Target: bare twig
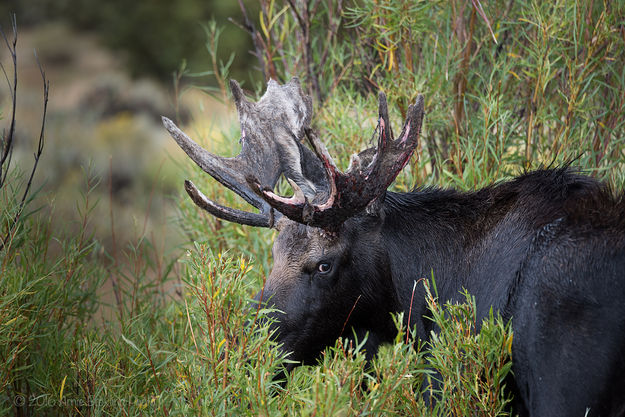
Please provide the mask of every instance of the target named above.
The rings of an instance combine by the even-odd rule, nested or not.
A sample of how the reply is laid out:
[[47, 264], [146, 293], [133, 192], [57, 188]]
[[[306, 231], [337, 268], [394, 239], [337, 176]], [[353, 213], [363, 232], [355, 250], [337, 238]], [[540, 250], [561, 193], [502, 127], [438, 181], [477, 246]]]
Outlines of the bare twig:
[[473, 6], [477, 12], [486, 24], [493, 39], [496, 45], [498, 43], [495, 35], [493, 31], [490, 23], [488, 18], [485, 13], [482, 7], [480, 0], [471, 0], [471, 2]]
[[320, 0], [313, 0], [312, 11], [309, 3], [300, 11], [298, 9], [294, 0], [286, 0], [292, 10], [299, 25], [304, 46], [304, 60], [306, 67], [308, 78], [312, 84], [313, 93], [320, 103], [323, 102], [323, 98], [319, 83], [318, 75], [315, 70], [313, 59], [311, 40], [310, 32], [311, 26], [311, 16], [315, 15]]
[[251, 20], [249, 19], [246, 8], [242, 0], [238, 0], [238, 2], [244, 18], [243, 28], [249, 33], [253, 41], [255, 50], [254, 54], [258, 59], [261, 71], [262, 71], [264, 80], [267, 81], [268, 77], [266, 68], [267, 66], [263, 57], [263, 46], [261, 41], [260, 36]]
[[43, 106], [42, 119], [38, 143], [37, 147], [37, 151], [34, 155], [34, 162], [27, 185], [24, 191], [20, 205], [20, 213], [25, 204], [27, 196], [28, 196], [39, 161], [43, 151], [44, 143], [44, 135], [48, 101], [50, 83], [46, 78], [45, 73], [36, 53], [35, 51], [35, 56], [43, 82]]
[[[322, 55], [319, 62], [319, 68], [325, 68], [326, 63], [331, 47], [331, 40], [336, 37], [340, 23], [342, 18], [343, 10], [343, 0], [338, 0], [336, 8], [337, 8], [336, 17], [334, 17], [333, 9], [332, 5], [328, 5], [328, 28], [326, 36], [325, 45]], [[341, 77], [339, 77], [335, 81], [340, 80]]]
[[2, 28], [0, 26], [0, 34], [4, 40], [10, 55], [12, 61], [13, 71], [13, 82], [11, 83], [4, 67], [1, 63], [0, 68], [4, 75], [11, 94], [11, 112], [10, 123], [8, 133], [2, 135], [0, 153], [0, 189], [4, 185], [10, 165], [10, 156], [12, 153], [15, 128], [16, 108], [17, 78], [17, 56], [16, 52], [17, 36], [17, 27], [15, 14], [12, 18], [13, 39], [10, 41]]
[[[17, 210], [10, 224], [7, 229], [6, 235], [0, 241], [0, 251], [4, 249], [7, 244], [10, 240], [14, 232], [26, 205], [41, 155], [42, 155], [45, 141], [45, 127], [50, 84], [46, 77], [45, 72], [35, 52], [35, 56], [40, 71], [43, 83], [43, 109], [40, 133], [36, 152], [34, 154], [34, 162], [25, 188]], [[9, 167], [12, 151], [15, 126], [15, 112], [17, 76], [17, 61], [16, 57], [17, 29], [15, 14], [13, 17], [13, 41], [9, 42], [3, 31], [1, 31], [6, 43], [12, 57], [14, 73], [14, 83], [12, 87], [12, 113], [8, 137], [2, 140], [2, 158], [0, 161], [0, 168], [5, 170], [0, 177], [2, 180], [0, 187], [4, 185]], [[6, 161], [9, 162], [3, 166]]]

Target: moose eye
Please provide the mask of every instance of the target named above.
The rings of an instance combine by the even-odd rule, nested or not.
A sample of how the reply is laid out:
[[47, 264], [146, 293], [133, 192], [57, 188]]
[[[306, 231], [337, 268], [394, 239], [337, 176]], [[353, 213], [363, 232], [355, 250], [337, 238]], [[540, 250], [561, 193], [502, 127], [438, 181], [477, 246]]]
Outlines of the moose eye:
[[324, 274], [328, 273], [331, 269], [331, 264], [326, 262], [320, 262], [317, 266], [317, 270], [319, 273]]

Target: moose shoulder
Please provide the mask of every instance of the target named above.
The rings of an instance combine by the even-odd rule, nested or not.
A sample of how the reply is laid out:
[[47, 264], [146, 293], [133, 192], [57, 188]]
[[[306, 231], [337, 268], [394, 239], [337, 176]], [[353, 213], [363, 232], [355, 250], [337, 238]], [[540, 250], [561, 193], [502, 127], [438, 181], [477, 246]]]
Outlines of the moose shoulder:
[[[274, 265], [266, 285], [256, 300], [273, 304], [278, 308], [276, 336], [293, 360], [310, 363], [342, 334], [367, 335], [366, 354], [374, 356], [380, 344], [391, 341], [396, 333], [390, 313], [411, 311], [411, 325], [417, 327], [418, 336], [426, 341], [432, 332], [422, 287], [413, 282], [434, 273], [441, 300], [456, 300], [462, 287], [475, 296], [478, 319], [484, 318], [492, 307], [512, 322], [515, 334], [512, 350], [516, 412], [522, 415], [541, 416], [602, 415], [625, 415], [625, 203], [602, 183], [566, 168], [529, 172], [510, 181], [467, 193], [450, 190], [424, 189], [405, 194], [385, 191], [412, 155], [417, 144], [424, 113], [421, 96], [409, 109], [401, 134], [395, 139], [389, 123], [385, 96], [380, 93], [377, 146], [353, 156], [347, 172], [340, 172], [310, 126], [312, 108], [310, 99], [303, 94], [296, 78], [283, 86], [270, 80], [266, 94], [256, 104], [247, 100], [236, 82], [230, 82], [240, 119], [242, 152], [235, 158], [221, 158], [205, 151], [165, 118], [165, 125], [177, 142], [200, 167], [258, 209], [257, 213], [231, 209], [208, 199], [188, 180], [184, 186], [196, 204], [220, 218], [248, 225], [276, 228], [279, 232], [273, 247]], [[290, 181], [295, 195], [282, 197], [272, 192], [281, 174]]]

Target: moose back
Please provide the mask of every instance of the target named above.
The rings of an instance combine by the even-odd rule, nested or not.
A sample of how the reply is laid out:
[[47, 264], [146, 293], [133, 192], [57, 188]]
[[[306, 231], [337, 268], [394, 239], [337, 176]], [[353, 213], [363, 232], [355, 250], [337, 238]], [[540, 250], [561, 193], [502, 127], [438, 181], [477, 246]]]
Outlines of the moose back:
[[[512, 321], [515, 336], [512, 346], [515, 410], [519, 415], [548, 416], [594, 416], [625, 415], [625, 203], [604, 184], [566, 168], [535, 171], [473, 192], [424, 188], [407, 194], [385, 191], [410, 158], [417, 145], [425, 110], [421, 95], [409, 109], [402, 131], [395, 140], [389, 121], [386, 98], [379, 94], [378, 145], [354, 155], [346, 173], [339, 170], [311, 128], [312, 100], [302, 92], [297, 78], [282, 86], [270, 80], [266, 93], [256, 104], [247, 100], [237, 82], [230, 82], [241, 125], [241, 154], [230, 159], [208, 153], [165, 118], [164, 124], [178, 144], [205, 171], [259, 210], [250, 212], [225, 207], [205, 197], [191, 182], [185, 181], [185, 189], [196, 204], [221, 219], [252, 226], [272, 227], [280, 231], [273, 245], [273, 268], [257, 301], [272, 303], [279, 310], [276, 337], [294, 361], [312, 363], [324, 348], [334, 343], [346, 324], [361, 338], [368, 334], [365, 350], [371, 358], [380, 344], [392, 341], [396, 332], [391, 313], [411, 311], [411, 321], [420, 339], [427, 340], [433, 330], [420, 285], [413, 297], [413, 282], [434, 273], [441, 300], [457, 300], [463, 287], [475, 297], [478, 320], [487, 316], [491, 307]], [[295, 193], [285, 198], [272, 192], [281, 175], [287, 178]]]

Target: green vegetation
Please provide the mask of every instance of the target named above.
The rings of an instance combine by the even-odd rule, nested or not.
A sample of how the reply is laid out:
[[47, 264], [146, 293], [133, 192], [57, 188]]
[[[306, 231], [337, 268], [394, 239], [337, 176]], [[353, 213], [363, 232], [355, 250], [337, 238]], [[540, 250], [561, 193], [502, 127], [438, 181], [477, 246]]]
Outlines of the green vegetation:
[[[461, 305], [442, 305], [430, 291], [427, 300], [440, 333], [428, 344], [413, 344], [401, 325], [395, 343], [384, 347], [369, 368], [355, 345], [341, 339], [324, 353], [318, 366], [299, 367], [282, 382], [279, 371], [284, 358], [271, 341], [264, 310], [248, 310], [246, 303], [260, 287], [268, 269], [272, 231], [242, 227], [212, 219], [183, 197], [180, 202], [179, 227], [192, 244], [165, 254], [157, 240], [143, 234], [136, 243], [110, 253], [89, 233], [94, 211], [93, 190], [98, 179], [86, 173], [76, 209], [81, 215], [74, 234], [52, 235], [49, 217], [37, 211], [41, 204], [34, 192], [21, 204], [31, 168], [4, 164], [0, 173], [7, 176], [0, 189], [0, 364], [0, 414], [25, 415], [501, 415], [508, 396], [503, 384], [508, 371], [513, 330], [494, 315], [478, 326], [471, 296]], [[262, 73], [283, 81], [298, 75], [315, 100], [313, 122], [327, 146], [345, 168], [349, 154], [368, 144], [376, 124], [376, 93], [380, 88], [387, 93], [394, 127], [399, 125], [409, 103], [420, 93], [425, 96], [427, 114], [419, 152], [394, 184], [397, 190], [432, 184], [470, 189], [505, 178], [527, 168], [570, 162], [622, 189], [624, 177], [625, 39], [622, 31], [625, 7], [618, 2], [597, 1], [461, 2], [352, 1], [302, 2], [261, 0], [261, 13], [247, 13]], [[209, 196], [236, 207], [243, 203], [188, 163], [188, 175]], [[233, 125], [224, 138], [205, 147], [223, 154], [235, 154], [237, 130]], [[215, 53], [209, 66], [219, 88], [229, 76], [227, 60]], [[216, 30], [208, 28], [208, 44], [217, 49]], [[420, 393], [437, 397], [440, 401], [429, 404]], [[258, 94], [265, 88], [259, 83], [247, 85]], [[5, 108], [3, 122], [12, 120], [11, 108]]]

